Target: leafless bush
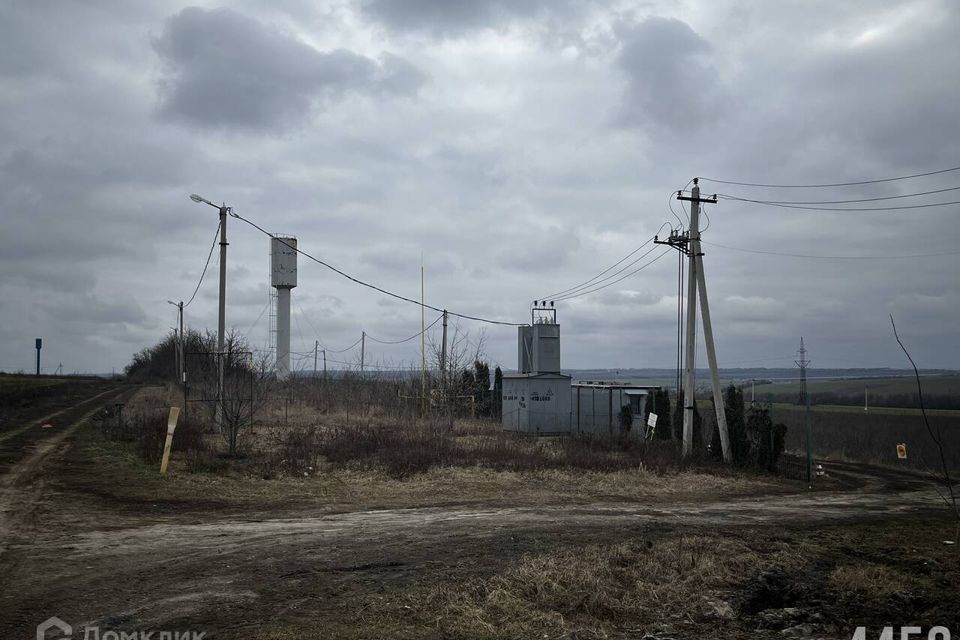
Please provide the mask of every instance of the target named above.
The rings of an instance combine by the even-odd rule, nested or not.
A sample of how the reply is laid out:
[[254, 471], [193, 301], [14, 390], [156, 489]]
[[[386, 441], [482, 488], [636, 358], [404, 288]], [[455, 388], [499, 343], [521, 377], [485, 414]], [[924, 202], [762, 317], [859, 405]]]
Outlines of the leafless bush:
[[437, 467], [474, 466], [497, 470], [521, 472], [563, 468], [587, 471], [618, 471], [641, 467], [660, 473], [678, 469], [684, 464], [676, 447], [670, 443], [636, 441], [626, 438], [560, 438], [548, 440], [521, 437], [501, 431], [498, 425], [491, 424], [484, 432], [471, 424], [465, 433], [456, 430], [452, 432], [440, 420], [378, 426], [360, 424], [331, 428], [322, 433], [317, 443], [319, 453], [330, 463], [339, 466], [382, 469], [392, 476], [402, 478]]

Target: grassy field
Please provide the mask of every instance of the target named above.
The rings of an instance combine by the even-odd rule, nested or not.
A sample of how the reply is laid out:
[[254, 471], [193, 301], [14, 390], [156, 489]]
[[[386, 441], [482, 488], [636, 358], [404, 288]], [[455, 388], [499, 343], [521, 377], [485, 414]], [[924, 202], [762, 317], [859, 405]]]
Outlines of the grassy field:
[[[814, 453], [816, 457], [890, 464], [922, 470], [936, 469], [939, 465], [938, 452], [928, 434], [919, 410], [903, 409], [872, 409], [867, 413], [857, 407], [817, 406], [811, 408], [811, 428]], [[947, 462], [954, 469], [960, 469], [960, 411], [929, 411], [928, 415], [933, 427], [939, 425], [943, 432]], [[796, 405], [774, 404], [772, 411], [773, 420], [787, 425], [786, 449], [796, 451], [804, 450], [804, 408]], [[906, 443], [908, 458], [904, 460], [897, 459], [896, 448], [897, 443]]]
[[[915, 377], [897, 377], [893, 378], [869, 378], [822, 380], [808, 380], [808, 389], [812, 404], [827, 404], [863, 407], [866, 393], [870, 407], [919, 407], [918, 394]], [[926, 408], [960, 409], [960, 375], [930, 375], [920, 377]], [[764, 402], [795, 402], [799, 395], [799, 382], [755, 385], [756, 400]], [[745, 397], [750, 398], [751, 386], [748, 382], [744, 387]]]
[[[884, 416], [890, 415], [903, 416], [911, 416], [922, 420], [922, 413], [920, 409], [916, 408], [890, 407], [872, 407], [865, 412], [863, 406], [835, 405], [820, 404], [811, 406], [811, 411], [815, 413], [837, 413]], [[960, 410], [946, 409], [927, 409], [927, 416], [935, 416], [960, 418]], [[805, 407], [792, 403], [772, 403], [772, 408], [774, 412], [787, 411], [802, 411]]]
[[27, 389], [37, 389], [41, 388], [61, 385], [68, 382], [69, 378], [53, 378], [49, 377], [0, 375], [0, 396], [16, 392]]
[[[869, 388], [871, 394], [884, 395], [911, 393], [916, 392], [916, 381], [914, 377], [838, 379], [830, 380], [808, 380], [808, 388], [811, 393], [824, 392], [849, 393], [858, 393], [862, 397], [865, 386]], [[932, 375], [920, 377], [924, 392], [933, 395], [946, 394], [960, 396], [960, 375]], [[797, 393], [799, 389], [799, 382], [756, 385], [758, 400], [761, 393], [765, 394]], [[744, 389], [749, 390], [749, 384]]]
[[[70, 468], [71, 483], [93, 496], [109, 493], [131, 504], [160, 502], [189, 509], [199, 496], [214, 496], [223, 509], [268, 509], [280, 503], [327, 511], [465, 504], [535, 505], [555, 502], [574, 504], [601, 501], [671, 501], [706, 495], [727, 496], [786, 489], [785, 483], [764, 474], [739, 474], [710, 462], [695, 464], [682, 463], [675, 443], [628, 444], [583, 442], [551, 438], [521, 438], [504, 432], [495, 421], [460, 418], [451, 423], [409, 422], [401, 426], [378, 414], [362, 417], [337, 412], [321, 412], [307, 405], [297, 405], [286, 411], [273, 407], [264, 412], [264, 422], [244, 433], [243, 457], [225, 460], [221, 435], [205, 433], [198, 442], [195, 425], [182, 421], [176, 432], [169, 476], [161, 479], [158, 472], [161, 438], [116, 438], [114, 417], [104, 414], [77, 438], [85, 464]], [[125, 421], [139, 433], [165, 433], [166, 416], [171, 400], [169, 388], [145, 387], [124, 407]]]

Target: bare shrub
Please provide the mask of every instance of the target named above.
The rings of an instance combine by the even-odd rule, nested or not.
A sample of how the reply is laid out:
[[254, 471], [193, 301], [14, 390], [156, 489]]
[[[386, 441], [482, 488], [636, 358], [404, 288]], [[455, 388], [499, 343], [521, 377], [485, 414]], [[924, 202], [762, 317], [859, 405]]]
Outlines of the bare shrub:
[[450, 431], [440, 420], [377, 426], [367, 424], [345, 425], [330, 428], [321, 433], [316, 443], [318, 452], [331, 464], [348, 467], [378, 468], [395, 477], [402, 478], [437, 467], [474, 466], [497, 470], [522, 472], [566, 468], [584, 471], [615, 471], [644, 468], [660, 473], [679, 469], [682, 463], [677, 447], [667, 442], [650, 442], [624, 437], [579, 437], [547, 439], [526, 438], [504, 432], [495, 425], [482, 429], [471, 423], [466, 429]]

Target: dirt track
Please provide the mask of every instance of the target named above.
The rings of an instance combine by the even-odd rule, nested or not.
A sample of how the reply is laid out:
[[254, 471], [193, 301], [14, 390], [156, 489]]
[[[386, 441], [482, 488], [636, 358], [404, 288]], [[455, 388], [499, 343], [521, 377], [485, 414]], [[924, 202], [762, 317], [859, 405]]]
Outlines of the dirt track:
[[[491, 572], [492, 568], [545, 543], [560, 544], [586, 538], [597, 541], [659, 536], [671, 531], [734, 531], [748, 527], [816, 527], [934, 512], [940, 500], [928, 484], [914, 476], [849, 464], [827, 464], [827, 472], [852, 487], [843, 491], [794, 494], [668, 504], [607, 503], [590, 505], [501, 508], [426, 508], [315, 515], [283, 510], [258, 514], [255, 519], [187, 516], [133, 526], [112, 521], [109, 512], [82, 514], [88, 525], [72, 530], [70, 517], [52, 522], [36, 516], [38, 503], [50, 514], [63, 497], [46, 491], [46, 480], [57, 474], [69, 435], [98, 404], [95, 399], [69, 410], [71, 422], [54, 431], [24, 428], [15, 435], [25, 454], [0, 477], [4, 510], [0, 562], [0, 638], [30, 638], [37, 623], [54, 614], [75, 624], [128, 629], [206, 629], [209, 637], [239, 636], [269, 620], [316, 618], [347, 608], [353, 595], [427, 581], [459, 580]], [[26, 433], [33, 438], [25, 450], [21, 445]], [[88, 526], [101, 518], [102, 527]]]

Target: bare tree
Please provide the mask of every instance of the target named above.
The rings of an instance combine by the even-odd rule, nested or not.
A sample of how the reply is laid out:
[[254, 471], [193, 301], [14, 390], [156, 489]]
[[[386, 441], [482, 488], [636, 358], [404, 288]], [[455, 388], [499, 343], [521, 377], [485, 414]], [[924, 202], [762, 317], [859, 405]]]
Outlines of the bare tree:
[[938, 449], [941, 467], [942, 479], [947, 488], [948, 496], [940, 495], [952, 512], [953, 516], [957, 519], [957, 531], [955, 535], [955, 542], [960, 541], [960, 512], [949, 469], [944, 450], [943, 437], [941, 425], [938, 420], [935, 430], [930, 424], [924, 404], [921, 382], [917, 366], [899, 337], [895, 323], [892, 315], [889, 315], [896, 340], [908, 359], [914, 371], [917, 385], [919, 402], [924, 422], [929, 436]]
[[445, 411], [449, 412], [452, 400], [459, 396], [471, 395], [473, 391], [466, 382], [465, 373], [471, 370], [476, 362], [485, 360], [486, 356], [485, 352], [486, 336], [485, 331], [481, 329], [475, 339], [470, 337], [470, 333], [462, 329], [459, 322], [455, 322], [449, 335], [444, 368], [443, 345], [431, 336], [428, 340], [432, 365], [440, 372], [440, 401]]

